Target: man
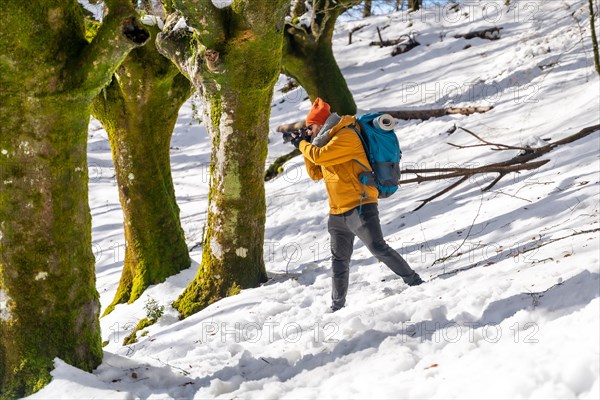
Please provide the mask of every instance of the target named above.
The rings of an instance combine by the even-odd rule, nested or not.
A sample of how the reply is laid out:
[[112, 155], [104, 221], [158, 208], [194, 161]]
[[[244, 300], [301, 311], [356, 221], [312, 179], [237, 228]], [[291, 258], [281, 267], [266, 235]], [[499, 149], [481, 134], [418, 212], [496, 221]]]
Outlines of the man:
[[291, 142], [303, 153], [306, 168], [310, 177], [314, 180], [324, 180], [328, 194], [330, 209], [328, 228], [331, 240], [332, 264], [332, 300], [331, 311], [335, 312], [345, 305], [349, 279], [349, 266], [353, 248], [354, 239], [357, 235], [374, 256], [381, 261], [404, 280], [408, 285], [413, 286], [423, 283], [420, 277], [397, 252], [386, 243], [383, 237], [379, 220], [377, 203], [378, 191], [376, 187], [367, 186], [359, 181], [358, 176], [364, 170], [364, 166], [370, 166], [361, 141], [356, 132], [348, 127], [355, 124], [356, 120], [354, 116], [340, 116], [330, 112], [330, 106], [321, 99], [317, 98], [306, 118], [306, 125], [308, 129], [308, 137], [302, 136], [295, 137]]

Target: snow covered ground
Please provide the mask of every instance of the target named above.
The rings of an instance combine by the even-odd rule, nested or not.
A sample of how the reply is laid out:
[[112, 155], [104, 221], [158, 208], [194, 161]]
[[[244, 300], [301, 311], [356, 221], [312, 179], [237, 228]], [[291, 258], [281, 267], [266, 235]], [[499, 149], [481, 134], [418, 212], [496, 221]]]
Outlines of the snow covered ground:
[[[192, 251], [193, 267], [151, 288], [133, 305], [121, 305], [101, 320], [105, 354], [104, 363], [90, 375], [57, 359], [53, 382], [30, 399], [303, 398], [600, 398], [600, 299], [599, 226], [600, 132], [548, 153], [549, 163], [536, 170], [504, 177], [490, 192], [480, 192], [495, 176], [478, 176], [454, 191], [411, 213], [421, 200], [449, 185], [451, 180], [405, 185], [392, 198], [379, 202], [382, 227], [389, 244], [400, 251], [428, 283], [410, 289], [356, 240], [351, 273], [347, 308], [327, 315], [331, 290], [327, 221], [328, 211], [324, 184], [309, 180], [300, 157], [287, 162], [283, 175], [267, 184], [266, 266], [272, 279], [263, 286], [223, 300], [180, 322], [170, 304], [193, 278], [202, 255], [199, 246]], [[333, 49], [361, 112], [373, 110], [493, 105], [488, 113], [399, 122], [397, 131], [403, 151], [403, 167], [476, 166], [512, 158], [518, 150], [493, 151], [488, 147], [457, 149], [447, 144], [476, 145], [476, 139], [453, 126], [464, 127], [492, 142], [521, 146], [558, 140], [600, 122], [600, 81], [593, 68], [586, 0], [512, 2], [508, 9], [501, 0], [466, 3], [458, 13], [439, 7], [407, 16], [403, 13], [338, 23]], [[111, 302], [119, 280], [124, 256], [122, 218], [106, 132], [92, 120], [89, 138], [90, 194], [98, 287], [103, 308]], [[173, 176], [189, 248], [201, 241], [207, 206], [209, 143], [205, 129], [195, 120], [191, 100], [182, 109], [172, 142]], [[274, 129], [280, 124], [303, 119], [310, 105], [302, 88], [281, 94], [286, 78], [279, 79], [272, 106], [269, 162], [292, 149]], [[144, 305], [150, 297], [165, 306], [165, 315], [134, 345], [122, 346], [123, 339], [145, 315]], [[377, 39], [376, 26], [386, 40], [413, 33], [420, 46], [391, 58], [391, 47], [368, 46]], [[500, 26], [500, 40], [454, 38], [456, 34]], [[354, 33], [351, 46], [347, 34], [357, 25], [367, 25]], [[452, 254], [445, 262], [435, 261]]]

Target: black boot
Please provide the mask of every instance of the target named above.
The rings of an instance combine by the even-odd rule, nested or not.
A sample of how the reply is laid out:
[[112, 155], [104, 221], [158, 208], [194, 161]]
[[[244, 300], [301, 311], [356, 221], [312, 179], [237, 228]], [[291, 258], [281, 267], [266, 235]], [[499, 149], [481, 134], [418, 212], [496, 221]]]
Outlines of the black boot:
[[415, 273], [408, 278], [405, 278], [404, 280], [407, 285], [412, 286], [416, 286], [420, 285], [424, 282], [420, 276], [415, 272]]

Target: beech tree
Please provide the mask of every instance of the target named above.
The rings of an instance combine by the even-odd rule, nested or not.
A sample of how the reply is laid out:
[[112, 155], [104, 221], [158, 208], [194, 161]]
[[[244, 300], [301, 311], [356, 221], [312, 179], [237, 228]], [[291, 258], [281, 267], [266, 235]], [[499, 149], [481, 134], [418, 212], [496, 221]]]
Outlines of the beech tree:
[[589, 11], [590, 17], [590, 27], [592, 43], [593, 54], [595, 69], [598, 75], [600, 76], [600, 54], [597, 36], [596, 33], [595, 21], [598, 15], [598, 3], [596, 0], [596, 11], [594, 7], [593, 0], [588, 0]]
[[408, 0], [408, 11], [411, 12], [418, 11], [422, 6], [422, 0]]
[[[331, 105], [332, 110], [341, 114], [356, 114], [356, 104], [336, 61], [333, 53], [332, 42], [335, 24], [339, 16], [348, 9], [360, 3], [363, 0], [308, 0], [311, 6], [309, 10], [310, 16], [308, 24], [299, 12], [305, 12], [302, 7], [294, 5], [291, 10], [291, 19], [286, 25], [283, 52], [282, 68], [283, 73], [295, 79], [307, 92], [311, 100], [321, 97]], [[304, 0], [293, 0], [297, 3]]]
[[363, 18], [370, 17], [372, 14], [372, 0], [363, 0], [363, 9], [362, 14]]
[[111, 146], [120, 201], [124, 215], [125, 251], [124, 267], [114, 301], [105, 309], [105, 314], [111, 312], [116, 304], [136, 301], [149, 285], [163, 282], [167, 278], [190, 266], [190, 259], [179, 217], [170, 168], [170, 143], [179, 110], [192, 93], [192, 85], [170, 60], [158, 53], [154, 42], [159, 29], [155, 26], [150, 28], [151, 39], [147, 45], [132, 50], [117, 70], [109, 86], [97, 96], [93, 104], [93, 115], [102, 123], [108, 134]]
[[145, 43], [150, 35], [138, 23], [130, 0], [106, 0], [108, 12], [94, 40], [90, 43], [86, 42], [82, 10], [76, 0], [7, 1], [0, 7], [0, 105], [0, 384], [2, 398], [17, 398], [38, 390], [50, 381], [54, 357], [89, 372], [101, 362], [102, 354], [98, 315], [100, 310], [99, 297], [95, 287], [94, 259], [91, 248], [91, 218], [88, 203], [87, 137], [90, 108], [93, 99], [110, 80], [115, 70], [130, 50]]
[[205, 121], [212, 143], [208, 213], [202, 260], [196, 277], [174, 303], [181, 316], [185, 317], [226, 296], [238, 293], [240, 289], [254, 287], [267, 280], [263, 256], [264, 230], [266, 207], [263, 177], [267, 150], [272, 92], [281, 67], [281, 53], [284, 19], [290, 0], [257, 1], [253, 0], [235, 0], [227, 7], [217, 8], [211, 0], [172, 0], [166, 5], [170, 14], [164, 29], [157, 39], [159, 51], [173, 61], [195, 86], [204, 102]]

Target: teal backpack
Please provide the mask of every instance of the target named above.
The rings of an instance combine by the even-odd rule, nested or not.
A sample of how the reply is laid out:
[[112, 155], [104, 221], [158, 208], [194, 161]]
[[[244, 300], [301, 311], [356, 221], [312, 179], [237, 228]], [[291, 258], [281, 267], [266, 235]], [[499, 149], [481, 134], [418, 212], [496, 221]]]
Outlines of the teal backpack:
[[361, 115], [357, 119], [357, 123], [361, 129], [357, 129], [353, 124], [348, 127], [353, 129], [358, 135], [362, 143], [370, 165], [372, 170], [355, 159], [365, 170], [359, 176], [359, 180], [365, 185], [377, 187], [379, 193], [378, 198], [387, 198], [396, 192], [398, 188], [398, 183], [400, 176], [400, 169], [399, 164], [402, 154], [397, 137], [393, 129], [395, 122], [394, 118], [387, 114], [381, 113], [370, 113]]

